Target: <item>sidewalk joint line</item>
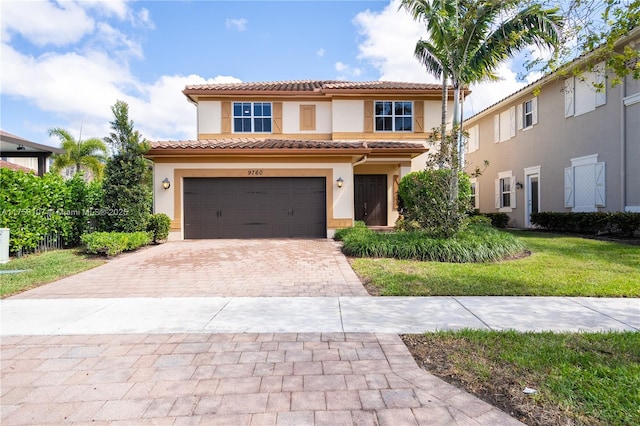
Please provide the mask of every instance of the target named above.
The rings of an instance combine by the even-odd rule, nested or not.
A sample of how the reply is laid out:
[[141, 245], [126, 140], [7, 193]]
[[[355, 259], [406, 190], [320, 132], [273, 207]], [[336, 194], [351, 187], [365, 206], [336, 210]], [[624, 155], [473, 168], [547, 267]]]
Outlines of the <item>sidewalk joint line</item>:
[[476, 318], [490, 330], [495, 331], [491, 326], [484, 321], [477, 315], [469, 309], [460, 301], [454, 295], [450, 297], [454, 300], [468, 312], [473, 316]]
[[203, 331], [207, 329], [207, 328], [215, 319], [226, 307], [230, 302], [233, 298], [234, 297], [229, 297], [226, 299], [228, 299], [225, 303], [211, 318], [204, 327]]
[[581, 306], [606, 317], [623, 324], [633, 329], [633, 330], [640, 331], [638, 328], [621, 320], [614, 317], [589, 306], [583, 304], [579, 302], [576, 298], [564, 296], [564, 298], [569, 300]]
[[344, 321], [343, 320], [341, 304], [341, 298], [339, 295], [337, 298], [339, 311], [341, 327], [342, 333], [345, 333]]

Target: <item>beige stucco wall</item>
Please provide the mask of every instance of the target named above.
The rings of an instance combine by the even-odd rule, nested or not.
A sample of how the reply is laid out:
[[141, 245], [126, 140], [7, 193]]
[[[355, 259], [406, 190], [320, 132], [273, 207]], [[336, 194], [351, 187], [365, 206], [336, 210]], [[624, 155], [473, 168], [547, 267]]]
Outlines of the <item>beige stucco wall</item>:
[[353, 132], [362, 133], [364, 130], [364, 100], [332, 100], [332, 122], [333, 132]]
[[[353, 179], [351, 162], [304, 162], [294, 163], [285, 161], [279, 162], [265, 162], [257, 158], [257, 161], [231, 162], [214, 161], [210, 162], [182, 162], [170, 163], [156, 162], [154, 166], [154, 213], [166, 213], [171, 219], [182, 223], [182, 217], [176, 217], [175, 212], [176, 196], [181, 201], [181, 195], [176, 188], [182, 188], [182, 184], [176, 185], [175, 178], [176, 170], [210, 170], [223, 175], [225, 170], [229, 170], [229, 176], [247, 176], [248, 170], [260, 169], [264, 172], [263, 176], [290, 176], [294, 177], [310, 170], [330, 170], [327, 180], [332, 204], [327, 206], [327, 217], [328, 225], [327, 234], [330, 238], [337, 227], [351, 226], [353, 218]], [[163, 190], [161, 181], [166, 177], [172, 182], [170, 190]], [[172, 230], [171, 239], [183, 239], [182, 231]], [[344, 183], [342, 188], [337, 188], [336, 181], [339, 177], [343, 177]], [[332, 224], [340, 223], [340, 226], [332, 226]], [[183, 212], [182, 204], [179, 211]], [[290, 174], [285, 170], [291, 170]]]
[[221, 101], [206, 101], [202, 100], [198, 103], [197, 110], [197, 134], [204, 133], [208, 133], [221, 134]]
[[625, 150], [623, 155], [624, 159], [624, 173], [626, 178], [624, 190], [626, 209], [628, 211], [640, 212], [640, 108], [640, 81], [627, 77], [625, 80], [625, 114], [624, 118], [625, 122]]
[[[571, 211], [564, 207], [564, 169], [571, 166], [571, 158], [598, 154], [597, 161], [606, 163], [606, 206], [599, 210], [616, 211], [624, 209], [621, 193], [621, 159], [622, 155], [621, 138], [621, 86], [607, 88], [607, 103], [583, 115], [565, 118], [563, 80], [552, 80], [541, 88], [538, 98], [538, 123], [531, 128], [523, 130], [516, 130], [516, 136], [500, 143], [494, 143], [494, 116], [516, 105], [534, 97], [533, 92], [524, 92], [481, 117], [466, 121], [465, 126], [479, 125], [479, 150], [467, 155], [467, 171], [472, 171], [477, 165], [483, 170], [483, 160], [489, 160], [490, 164], [479, 180], [480, 212], [496, 212], [494, 182], [500, 172], [512, 170], [518, 182], [525, 184], [524, 169], [540, 165], [540, 211]], [[517, 190], [516, 195], [516, 208], [509, 214], [512, 226], [523, 227], [525, 222], [525, 190]]]
[[[289, 134], [302, 133], [308, 134], [319, 133], [332, 133], [331, 102], [283, 102], [283, 133]], [[316, 129], [301, 131], [300, 128], [300, 105], [315, 105], [316, 111]]]
[[[424, 120], [425, 124], [424, 128], [425, 132], [430, 132], [434, 128], [441, 128], [442, 106], [441, 101], [424, 101]], [[450, 129], [452, 121], [453, 113], [453, 102], [449, 101], [447, 105], [447, 128]]]

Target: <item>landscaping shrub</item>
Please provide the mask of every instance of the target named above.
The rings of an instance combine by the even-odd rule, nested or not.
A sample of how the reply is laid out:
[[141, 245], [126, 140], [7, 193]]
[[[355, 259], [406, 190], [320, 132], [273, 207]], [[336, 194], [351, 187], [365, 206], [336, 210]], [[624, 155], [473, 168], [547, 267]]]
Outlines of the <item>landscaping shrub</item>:
[[538, 227], [546, 230], [558, 232], [571, 232], [585, 234], [592, 234], [607, 233], [618, 234], [626, 236], [632, 236], [636, 231], [640, 231], [640, 213], [624, 212], [602, 212], [580, 213], [556, 212], [540, 212], [531, 214], [531, 222]]
[[85, 234], [81, 237], [82, 242], [85, 246], [85, 252], [92, 254], [105, 254], [108, 256], [114, 256], [125, 251], [130, 251], [149, 244], [152, 238], [149, 232], [144, 232], [122, 233], [118, 232], [93, 232], [95, 233]]
[[486, 217], [490, 219], [491, 225], [497, 228], [503, 229], [507, 227], [509, 222], [509, 216], [505, 213], [479, 213], [476, 215]]
[[368, 229], [363, 221], [355, 221], [353, 227], [339, 229], [335, 231], [334, 236], [334, 240], [338, 241], [342, 241], [344, 236], [350, 234], [357, 232], [364, 232], [368, 231]]
[[356, 257], [384, 257], [425, 261], [433, 261], [459, 263], [495, 261], [524, 252], [524, 247], [518, 239], [511, 235], [497, 230], [485, 224], [470, 223], [453, 238], [434, 238], [424, 232], [416, 231], [411, 232], [401, 231], [390, 233], [378, 233], [367, 228], [357, 227], [341, 230], [339, 237], [343, 242], [343, 251], [346, 255]]
[[[415, 172], [405, 175], [400, 182], [398, 190], [399, 208], [402, 218], [396, 223], [397, 228], [406, 231], [420, 230], [434, 237], [449, 237], [454, 235], [460, 228], [465, 217], [465, 213], [468, 209], [471, 191], [470, 181], [467, 175], [461, 172], [455, 176], [450, 169], [434, 169]], [[452, 188], [455, 188], [455, 181], [457, 181], [457, 198], [451, 202]]]
[[168, 215], [161, 213], [156, 213], [151, 216], [149, 222], [147, 230], [151, 233], [153, 244], [157, 243], [162, 240], [166, 240], [169, 234], [171, 221]]

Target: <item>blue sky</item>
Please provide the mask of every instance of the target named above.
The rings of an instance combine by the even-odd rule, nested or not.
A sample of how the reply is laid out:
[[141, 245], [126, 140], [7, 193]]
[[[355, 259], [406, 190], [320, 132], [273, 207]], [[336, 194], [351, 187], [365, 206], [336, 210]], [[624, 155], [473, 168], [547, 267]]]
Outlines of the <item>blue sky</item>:
[[[107, 136], [111, 117], [110, 107], [119, 99], [130, 103], [130, 117], [143, 135], [150, 140], [191, 139], [196, 137], [196, 111], [181, 92], [185, 85], [219, 82], [319, 79], [421, 81], [436, 81], [425, 73], [412, 54], [416, 40], [426, 36], [422, 27], [398, 8], [398, 0], [358, 1], [142, 1], [112, 0], [106, 1], [0, 0], [1, 39], [0, 64], [1, 126], [3, 130], [36, 142], [58, 145], [46, 135], [49, 128], [62, 127], [83, 138]], [[504, 81], [477, 86], [465, 107], [466, 113], [477, 112], [526, 84], [516, 78], [520, 60], [504, 64], [500, 71]], [[538, 76], [532, 73], [526, 80], [530, 81]]]

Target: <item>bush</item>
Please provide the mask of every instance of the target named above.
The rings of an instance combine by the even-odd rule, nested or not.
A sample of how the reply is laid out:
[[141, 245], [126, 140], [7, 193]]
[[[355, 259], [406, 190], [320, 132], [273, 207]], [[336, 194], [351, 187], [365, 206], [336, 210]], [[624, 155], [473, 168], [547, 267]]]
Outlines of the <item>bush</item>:
[[2, 168], [0, 172], [0, 227], [10, 228], [10, 253], [29, 252], [36, 250], [45, 236], [54, 235], [60, 236], [65, 246], [74, 246], [79, 243], [80, 235], [86, 231], [86, 225], [90, 212], [89, 196], [93, 190], [91, 184], [86, 184], [79, 175], [66, 181], [58, 174], [48, 173], [41, 177], [34, 174]]
[[92, 254], [105, 254], [108, 256], [114, 256], [125, 251], [130, 251], [149, 244], [152, 238], [150, 234], [145, 232], [121, 233], [117, 232], [94, 232], [96, 233], [85, 234], [80, 238], [85, 247], [85, 252]]
[[509, 222], [509, 216], [505, 213], [480, 213], [477, 215], [486, 217], [490, 219], [491, 225], [497, 228], [503, 229], [507, 227]]
[[339, 229], [335, 231], [333, 239], [337, 241], [342, 241], [345, 235], [352, 234], [356, 232], [367, 232], [362, 230], [368, 230], [365, 223], [362, 221], [355, 221], [353, 227]]
[[[471, 191], [470, 181], [467, 175], [461, 172], [454, 176], [451, 169], [435, 169], [409, 173], [404, 176], [400, 182], [398, 190], [399, 210], [403, 218], [395, 224], [398, 229], [407, 231], [420, 230], [434, 237], [451, 237], [459, 230], [468, 208]], [[457, 196], [456, 200], [451, 200], [451, 187], [455, 188], [454, 177], [457, 182]]]
[[550, 212], [540, 212], [531, 214], [531, 223], [545, 230], [560, 232], [571, 232], [585, 234], [592, 234], [607, 233], [618, 234], [626, 236], [632, 236], [636, 231], [640, 231], [640, 213], [624, 212], [604, 212], [582, 213]]
[[156, 213], [151, 216], [149, 222], [147, 229], [152, 235], [152, 239], [154, 244], [162, 240], [166, 240], [169, 234], [171, 222], [169, 216], [163, 213]]
[[432, 261], [460, 263], [495, 261], [524, 252], [524, 247], [518, 239], [510, 234], [499, 231], [485, 224], [468, 223], [464, 230], [459, 232], [454, 238], [431, 238], [427, 233], [418, 231], [410, 232], [403, 231], [390, 233], [378, 233], [366, 228], [357, 227], [341, 230], [339, 237], [343, 240], [343, 251], [346, 255], [356, 257], [384, 257], [425, 261]]

